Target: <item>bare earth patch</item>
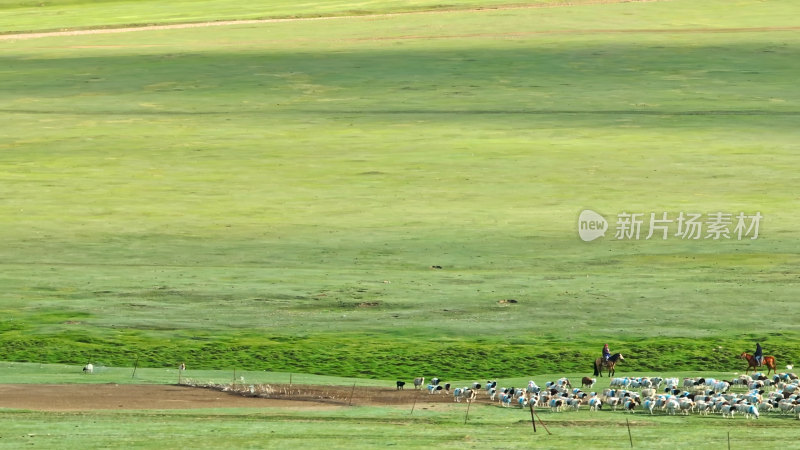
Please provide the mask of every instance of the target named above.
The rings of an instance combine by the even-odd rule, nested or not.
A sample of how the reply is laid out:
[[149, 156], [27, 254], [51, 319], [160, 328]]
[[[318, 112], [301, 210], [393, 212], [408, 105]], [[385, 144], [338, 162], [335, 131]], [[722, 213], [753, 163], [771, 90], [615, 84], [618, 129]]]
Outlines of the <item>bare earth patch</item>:
[[[220, 389], [179, 385], [80, 384], [79, 384], [0, 384], [0, 408], [53, 411], [168, 409], [227, 408], [296, 408], [327, 409], [351, 406], [378, 405], [399, 405], [417, 403], [421, 408], [431, 403], [453, 402], [453, 397], [444, 393], [429, 395], [427, 391], [411, 389], [400, 391], [390, 388], [333, 386], [271, 385], [273, 391], [268, 394], [250, 394], [246, 386], [240, 386], [240, 392], [224, 391]], [[482, 401], [488, 402], [484, 395]]]

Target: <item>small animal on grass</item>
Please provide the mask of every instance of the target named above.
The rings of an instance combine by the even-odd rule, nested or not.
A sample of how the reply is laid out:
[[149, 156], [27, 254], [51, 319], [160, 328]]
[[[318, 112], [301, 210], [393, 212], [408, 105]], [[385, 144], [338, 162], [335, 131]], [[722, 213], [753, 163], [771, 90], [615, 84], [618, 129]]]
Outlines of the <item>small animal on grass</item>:
[[426, 386], [429, 393], [430, 394], [439, 394], [444, 389], [442, 388], [444, 387], [430, 384]]
[[468, 402], [472, 402], [476, 397], [476, 391], [467, 387], [461, 388], [455, 388], [453, 392], [454, 394], [454, 402], [461, 402], [461, 399], [465, 399]]
[[424, 382], [425, 378], [423, 377], [418, 377], [414, 379], [414, 388], [416, 389], [420, 389]]
[[641, 404], [639, 398], [637, 397], [633, 397], [635, 398], [629, 398], [624, 402], [623, 406], [625, 411], [628, 412], [634, 413], [636, 408]]
[[82, 369], [84, 373], [88, 373], [89, 374], [93, 373], [93, 364], [89, 363], [88, 363]]
[[399, 390], [404, 390], [405, 381], [396, 381], [396, 389]]
[[582, 386], [580, 387], [587, 387], [591, 389], [596, 382], [596, 378], [584, 377], [582, 379]]

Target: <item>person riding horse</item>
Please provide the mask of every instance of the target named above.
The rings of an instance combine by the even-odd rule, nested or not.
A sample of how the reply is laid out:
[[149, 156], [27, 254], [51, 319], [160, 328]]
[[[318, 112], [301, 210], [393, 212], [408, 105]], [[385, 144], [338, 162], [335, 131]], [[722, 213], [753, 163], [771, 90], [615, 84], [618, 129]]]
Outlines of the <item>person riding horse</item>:
[[753, 355], [759, 367], [763, 364], [763, 351], [761, 345], [757, 341], [756, 348], [754, 355]]
[[608, 344], [604, 344], [603, 351], [603, 361], [607, 363], [611, 354]]

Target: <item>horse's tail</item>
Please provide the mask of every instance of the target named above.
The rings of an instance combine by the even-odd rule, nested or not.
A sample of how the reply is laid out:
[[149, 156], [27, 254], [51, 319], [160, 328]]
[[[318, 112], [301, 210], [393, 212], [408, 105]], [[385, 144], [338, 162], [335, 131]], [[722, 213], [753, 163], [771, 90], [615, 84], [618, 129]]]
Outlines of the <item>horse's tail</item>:
[[598, 361], [596, 360], [593, 365], [594, 371], [594, 376], [602, 376], [600, 371], [598, 368]]

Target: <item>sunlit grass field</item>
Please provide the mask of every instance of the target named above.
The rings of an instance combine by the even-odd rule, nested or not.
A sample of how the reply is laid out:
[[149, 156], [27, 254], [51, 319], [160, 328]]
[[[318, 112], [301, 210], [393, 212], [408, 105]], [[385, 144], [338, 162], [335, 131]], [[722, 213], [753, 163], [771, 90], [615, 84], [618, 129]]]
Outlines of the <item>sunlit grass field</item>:
[[[652, 415], [640, 411], [632, 414], [606, 408], [594, 412], [585, 407], [579, 410], [554, 413], [543, 407], [535, 408], [536, 432], [532, 428], [529, 408], [502, 408], [496, 403], [486, 404], [484, 392], [475, 404], [432, 402], [425, 391], [416, 391], [417, 400], [411, 404], [384, 406], [345, 406], [347, 401], [340, 401], [341, 406], [297, 407], [224, 408], [184, 410], [110, 410], [50, 412], [4, 409], [0, 412], [2, 428], [0, 447], [11, 448], [32, 445], [63, 448], [91, 447], [114, 448], [190, 447], [195, 448], [243, 447], [266, 448], [371, 448], [387, 446], [406, 448], [452, 448], [456, 447], [503, 448], [611, 448], [712, 449], [743, 446], [755, 439], [763, 449], [794, 447], [797, 417], [775, 413], [764, 414], [757, 420], [737, 416], [730, 420], [717, 415], [670, 416], [659, 410]], [[38, 383], [176, 383], [177, 368], [141, 368], [96, 366], [93, 375], [82, 374], [79, 366], [22, 363], [1, 363], [0, 383], [31, 383], [28, 388], [34, 394]], [[353, 386], [353, 392], [364, 386], [383, 387], [393, 391], [394, 380], [351, 378], [256, 371], [237, 371], [237, 383], [242, 376], [245, 384], [285, 384], [293, 380], [295, 389], [302, 391], [302, 384]], [[498, 379], [498, 386], [524, 386], [531, 378], [541, 386], [562, 376], [569, 376], [575, 383], [582, 373], [538, 373], [534, 376]], [[232, 370], [199, 370], [188, 368], [185, 376], [201, 383], [232, 383]], [[631, 376], [647, 375], [734, 378], [733, 372], [669, 372], [627, 373]], [[608, 378], [599, 378], [594, 390], [599, 392], [608, 386]], [[449, 380], [455, 385], [470, 384], [475, 379]]]
[[706, 449], [748, 447], [755, 439], [763, 449], [793, 448], [796, 438], [796, 420], [786, 416], [747, 421], [740, 417], [730, 420], [718, 416], [700, 417], [653, 416], [606, 411], [594, 413], [587, 410], [565, 413], [538, 412], [544, 426], [537, 419], [537, 432], [533, 432], [528, 410], [484, 405], [472, 407], [465, 425], [466, 407], [462, 404], [440, 404], [435, 407], [418, 407], [412, 415], [407, 407], [356, 407], [331, 411], [303, 411], [279, 409], [235, 409], [128, 411], [67, 412], [57, 414], [27, 411], [7, 411], [3, 416], [11, 419], [5, 429], [2, 447], [17, 448], [26, 445], [65, 448], [91, 447], [114, 448], [156, 448], [171, 447], [218, 448], [222, 447], [367, 449], [388, 446], [403, 448], [527, 448], [572, 449], [576, 447], [612, 449], [634, 448], [673, 449], [685, 448]]
[[[626, 370], [683, 369], [743, 370], [737, 354], [754, 349], [756, 339], [783, 365], [800, 359], [795, 287], [800, 280], [797, 231], [799, 118], [797, 4], [791, 1], [679, 1], [475, 10], [475, 1], [444, 12], [38, 38], [0, 40], [0, 108], [5, 122], [0, 130], [0, 311], [0, 360], [129, 366], [138, 358], [144, 367], [164, 367], [186, 359], [195, 366], [390, 378], [428, 373], [459, 377], [587, 371], [605, 341], [626, 355]], [[150, 15], [155, 2], [55, 2], [40, 9], [1, 1], [0, 20], [6, 31], [207, 20], [237, 18], [303, 16], [396, 11], [385, 6], [313, 1], [300, 11], [287, 1], [263, 11], [222, 1], [208, 4], [158, 3], [171, 18]], [[673, 225], [668, 239], [613, 239], [616, 216], [621, 213], [761, 213], [758, 239], [680, 239]], [[583, 208], [598, 211], [611, 222], [607, 237], [588, 243], [578, 239], [577, 218]], [[130, 16], [102, 20], [110, 9], [124, 6]], [[396, 10], [433, 6], [404, 1]]]

